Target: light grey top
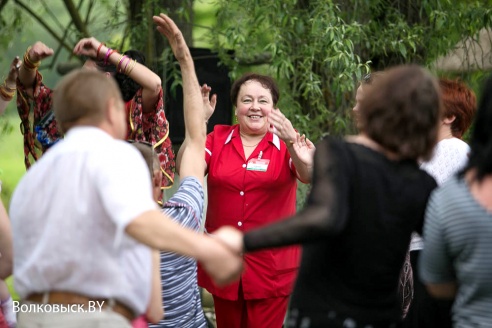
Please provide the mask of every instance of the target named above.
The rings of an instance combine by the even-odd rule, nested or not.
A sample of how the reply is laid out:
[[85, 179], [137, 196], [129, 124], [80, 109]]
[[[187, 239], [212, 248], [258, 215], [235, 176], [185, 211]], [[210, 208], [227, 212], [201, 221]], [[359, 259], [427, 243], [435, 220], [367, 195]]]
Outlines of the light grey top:
[[492, 214], [488, 212], [473, 198], [465, 181], [456, 177], [452, 177], [431, 195], [425, 218], [424, 233], [425, 246], [419, 264], [420, 276], [424, 283], [431, 283], [435, 284], [456, 281], [459, 287], [452, 311], [454, 327], [492, 327]]

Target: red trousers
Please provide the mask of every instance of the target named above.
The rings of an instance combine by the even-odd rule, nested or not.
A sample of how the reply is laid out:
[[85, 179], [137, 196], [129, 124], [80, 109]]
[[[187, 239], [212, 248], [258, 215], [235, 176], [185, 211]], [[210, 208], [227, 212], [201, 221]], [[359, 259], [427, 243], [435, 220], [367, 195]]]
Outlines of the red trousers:
[[215, 309], [217, 328], [281, 328], [284, 321], [288, 305], [289, 297], [284, 297], [250, 300], [245, 300], [240, 287], [238, 300], [234, 301], [223, 299], [219, 297], [213, 296]]

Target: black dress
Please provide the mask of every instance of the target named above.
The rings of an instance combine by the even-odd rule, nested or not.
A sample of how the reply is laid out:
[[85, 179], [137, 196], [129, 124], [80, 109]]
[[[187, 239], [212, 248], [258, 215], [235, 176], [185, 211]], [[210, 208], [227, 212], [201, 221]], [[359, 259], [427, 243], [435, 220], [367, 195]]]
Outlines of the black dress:
[[398, 280], [408, 247], [412, 231], [421, 232], [426, 204], [431, 191], [437, 186], [434, 179], [419, 168], [415, 161], [391, 161], [382, 154], [362, 145], [329, 138], [318, 144], [314, 160], [312, 188], [305, 208], [290, 219], [249, 232], [244, 237], [245, 251], [250, 251], [301, 243], [303, 247], [301, 266], [291, 300], [287, 327], [311, 328], [316, 327], [397, 327], [401, 320], [401, 307], [397, 296]]

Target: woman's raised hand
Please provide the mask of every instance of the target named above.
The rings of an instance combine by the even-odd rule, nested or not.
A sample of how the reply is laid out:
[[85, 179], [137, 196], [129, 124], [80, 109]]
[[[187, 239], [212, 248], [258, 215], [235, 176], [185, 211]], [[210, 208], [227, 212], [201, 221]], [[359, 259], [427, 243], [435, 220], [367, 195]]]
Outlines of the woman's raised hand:
[[178, 62], [182, 63], [189, 59], [191, 59], [191, 55], [188, 47], [181, 32], [173, 20], [166, 15], [161, 13], [159, 16], [153, 16], [154, 23], [157, 25], [157, 29], [160, 33], [166, 37], [169, 43]]
[[[92, 58], [96, 58], [97, 56], [97, 50], [101, 44], [102, 43], [93, 37], [89, 37], [91, 38], [84, 38], [79, 41], [75, 46], [73, 50], [73, 53], [77, 55], [82, 55], [87, 56]], [[102, 50], [101, 53], [103, 53]]]
[[40, 61], [43, 59], [53, 55], [54, 53], [53, 49], [49, 47], [43, 43], [39, 41], [38, 41], [31, 46], [28, 52], [28, 58], [31, 62], [35, 63]]
[[213, 114], [215, 110], [217, 101], [217, 96], [218, 95], [214, 94], [210, 97], [210, 93], [211, 89], [207, 84], [203, 84], [201, 87], [202, 98], [203, 100], [203, 105], [205, 113], [205, 120], [208, 121]]
[[269, 131], [275, 134], [287, 144], [291, 144], [296, 141], [296, 137], [297, 133], [293, 127], [289, 119], [287, 119], [283, 113], [277, 108], [274, 108], [268, 116], [268, 121], [270, 124]]
[[18, 75], [19, 70], [21, 63], [21, 62], [18, 56], [17, 55], [11, 63], [9, 70], [8, 75], [5, 81], [7, 85], [7, 87], [11, 89], [15, 89], [16, 87], [16, 82]]
[[304, 135], [301, 136], [298, 132], [296, 138], [296, 139], [292, 146], [298, 157], [300, 161], [310, 169], [312, 168], [314, 155], [316, 148], [314, 144]]

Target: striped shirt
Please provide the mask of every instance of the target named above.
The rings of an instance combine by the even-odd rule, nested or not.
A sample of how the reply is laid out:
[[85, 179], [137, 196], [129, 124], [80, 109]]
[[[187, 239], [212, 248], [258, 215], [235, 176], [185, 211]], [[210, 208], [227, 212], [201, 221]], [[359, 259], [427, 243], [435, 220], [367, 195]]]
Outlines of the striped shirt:
[[[160, 268], [162, 285], [162, 296], [164, 307], [164, 319], [160, 321], [158, 325], [149, 325], [149, 327], [165, 327], [196, 328], [207, 326], [202, 308], [199, 289], [197, 283], [197, 265], [194, 259], [176, 255], [177, 254], [166, 252], [161, 252], [161, 264]], [[178, 190], [171, 199], [163, 205], [163, 212], [168, 215], [183, 226], [196, 231], [200, 229], [204, 200], [204, 195], [203, 188], [196, 178], [192, 177], [188, 177], [182, 180]]]
[[492, 327], [492, 215], [479, 205], [470, 193], [467, 185], [463, 178], [453, 177], [432, 193], [426, 213], [424, 232], [425, 246], [419, 262], [421, 279], [426, 283], [434, 284], [445, 283], [456, 281], [459, 287], [452, 310], [454, 327]]

